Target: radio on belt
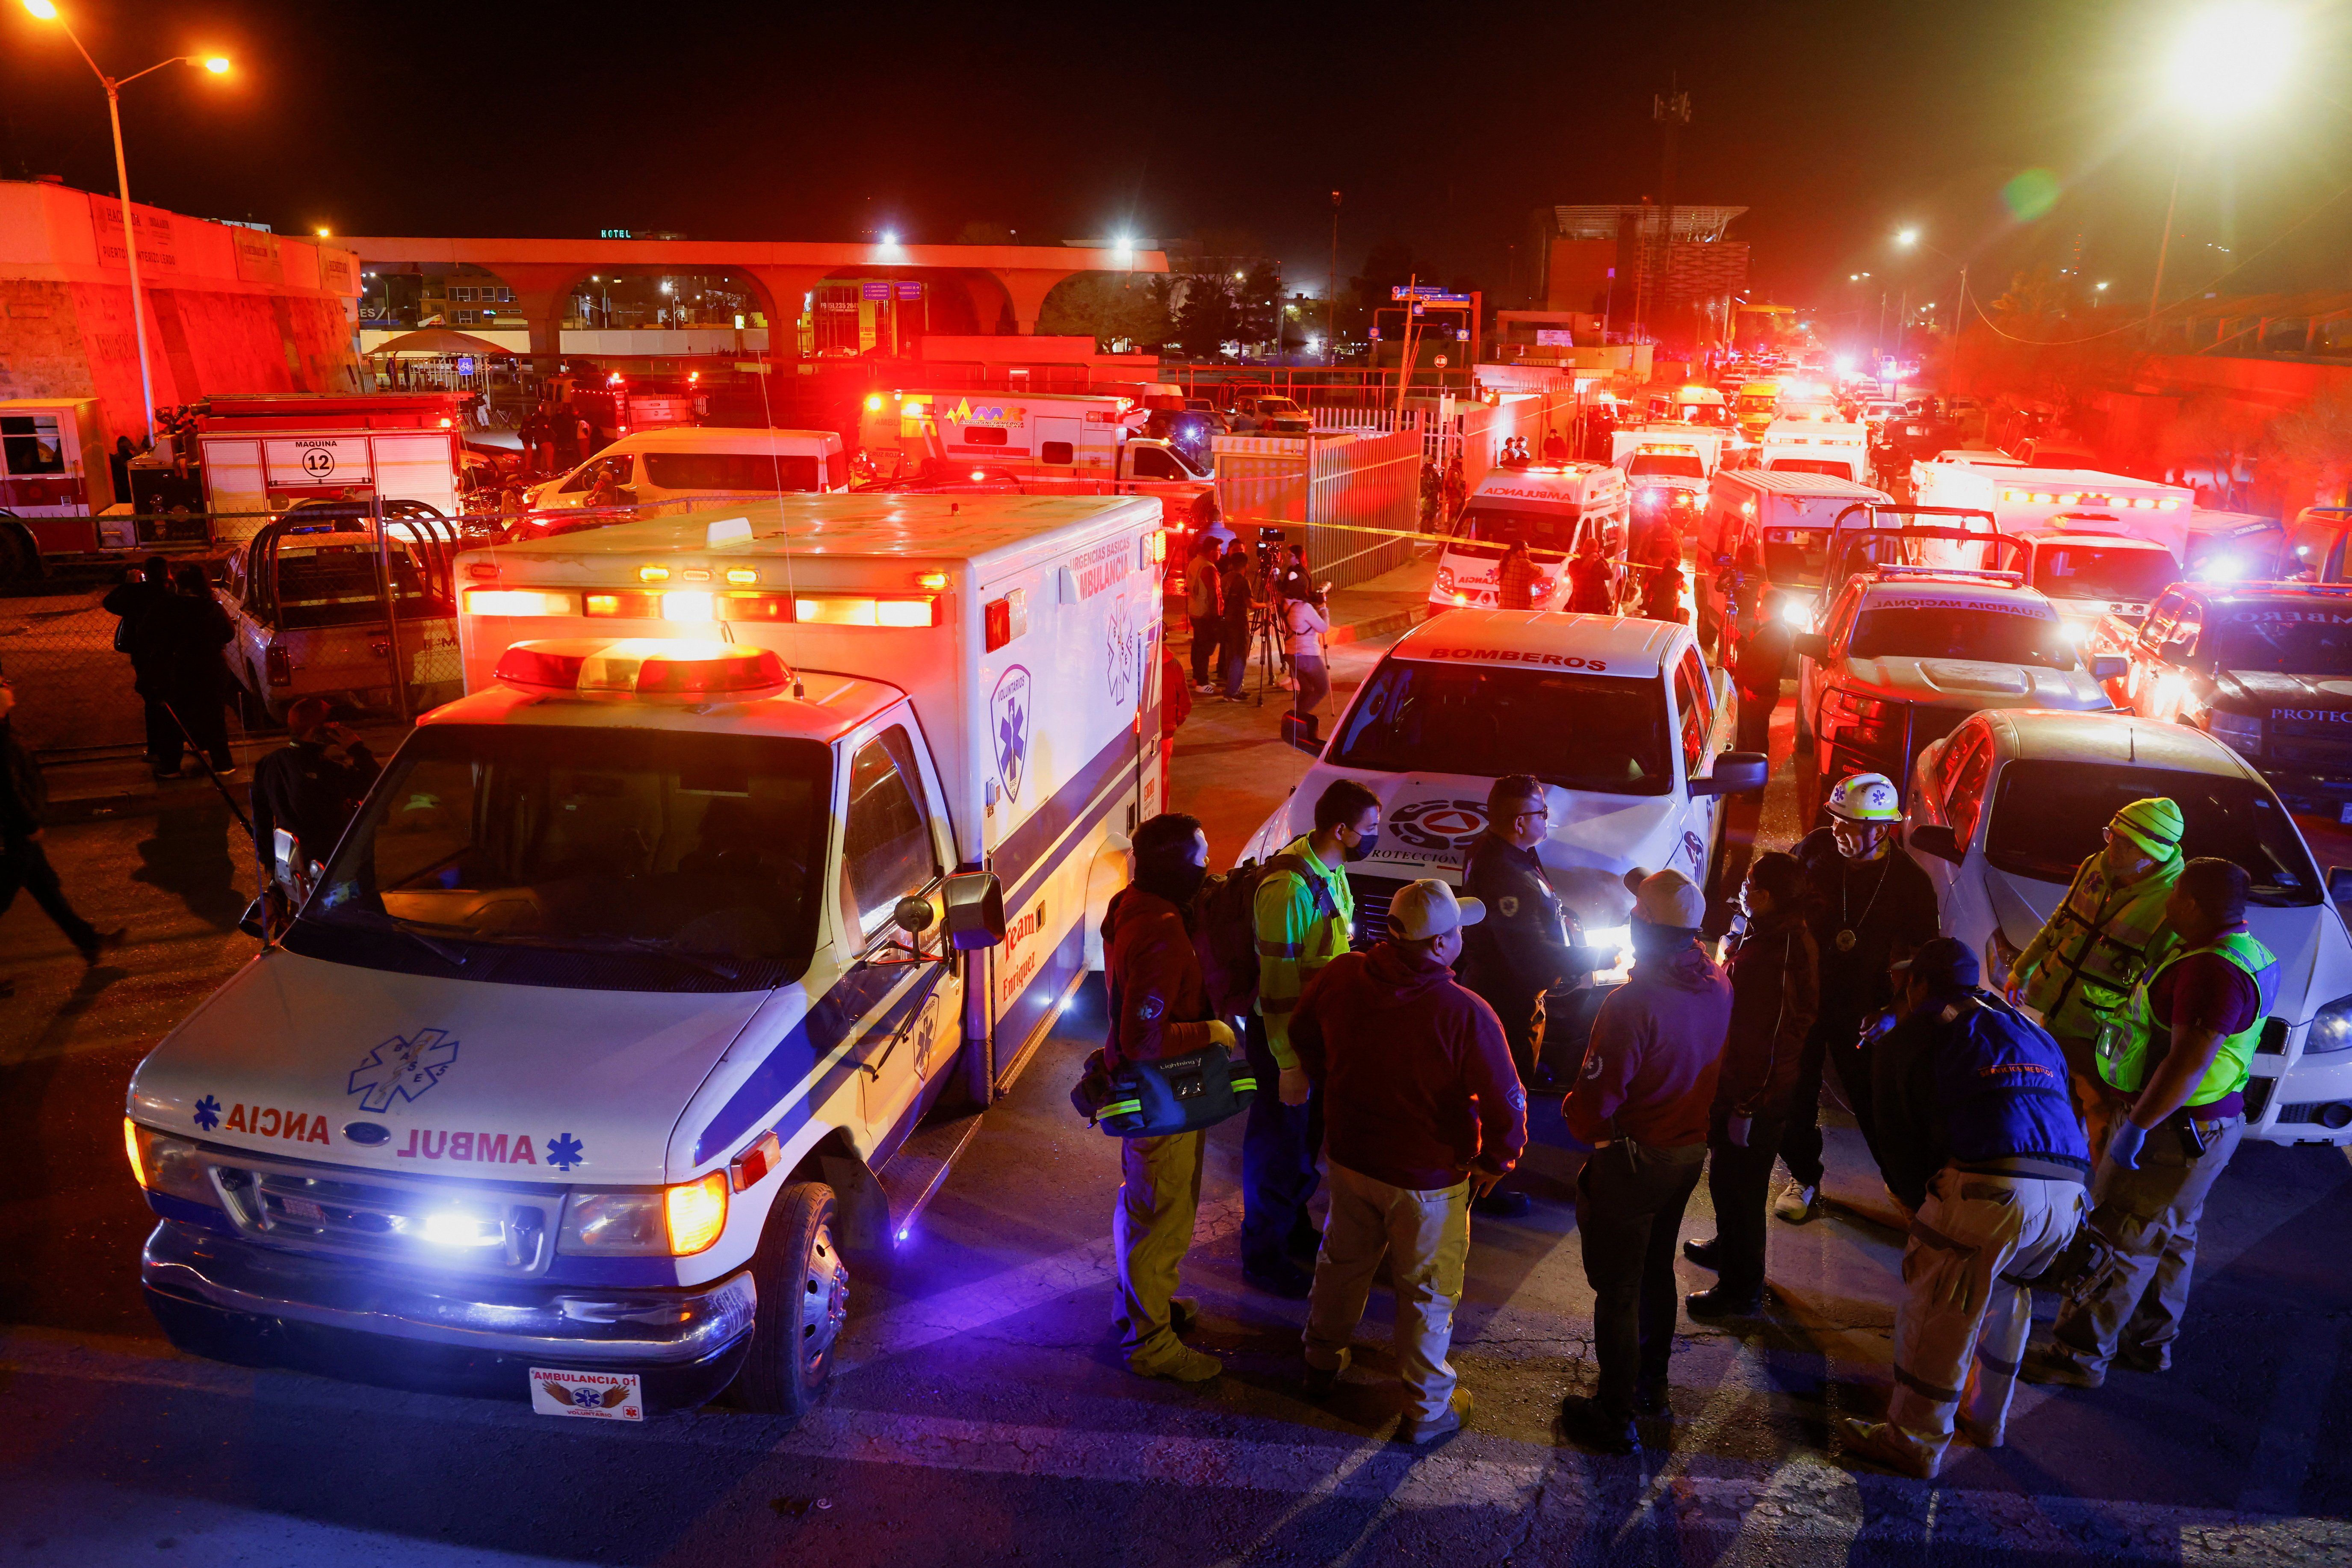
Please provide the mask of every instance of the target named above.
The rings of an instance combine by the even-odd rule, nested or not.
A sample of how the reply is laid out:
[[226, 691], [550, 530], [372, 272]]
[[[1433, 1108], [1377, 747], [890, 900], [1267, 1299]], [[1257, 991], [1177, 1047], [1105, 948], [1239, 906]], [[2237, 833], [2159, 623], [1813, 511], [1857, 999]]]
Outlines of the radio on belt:
[[1156, 721], [1165, 553], [1160, 498], [803, 494], [467, 552], [452, 563], [466, 696], [425, 716], [385, 768], [286, 931], [158, 1046], [130, 1083], [126, 1153], [157, 1219], [142, 1263], [148, 1302], [173, 1342], [196, 1353], [356, 1372], [394, 1354], [419, 1377], [518, 1399], [550, 1415], [621, 1420], [699, 1404], [729, 1385], [750, 1405], [796, 1415], [822, 1391], [863, 1254], [905, 1240], [972, 1119], [923, 1119], [943, 1102], [982, 1110], [1014, 1081], [1099, 953], [1103, 906], [1125, 879], [1125, 834], [1160, 807]]

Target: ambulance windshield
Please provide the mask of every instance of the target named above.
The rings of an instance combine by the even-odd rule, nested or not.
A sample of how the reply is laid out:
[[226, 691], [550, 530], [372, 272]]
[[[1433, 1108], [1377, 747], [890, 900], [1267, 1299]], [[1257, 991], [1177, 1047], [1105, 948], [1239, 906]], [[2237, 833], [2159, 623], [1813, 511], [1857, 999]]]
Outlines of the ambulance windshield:
[[1562, 788], [1602, 794], [1653, 795], [1667, 793], [1673, 783], [1663, 686], [1661, 682], [1534, 668], [1391, 658], [1377, 670], [1342, 722], [1330, 759], [1337, 766], [1400, 773], [1423, 769], [1489, 777], [1525, 772]]
[[1504, 547], [1523, 541], [1536, 553], [1549, 552], [1560, 559], [1574, 551], [1580, 517], [1571, 503], [1554, 512], [1514, 509], [1474, 500], [1463, 514], [1455, 538]]
[[423, 727], [403, 746], [350, 829], [288, 945], [322, 959], [520, 984], [596, 989], [725, 990], [768, 988], [797, 978], [813, 952], [827, 816], [829, 754], [820, 743], [792, 739], [615, 727], [438, 725]]
[[1907, 595], [1884, 596], [1868, 604], [1856, 619], [1847, 658], [1858, 660], [1893, 657], [1985, 662], [2073, 670], [2077, 663], [2057, 616], [2040, 614], [2038, 605], [1992, 598], [1976, 602]]

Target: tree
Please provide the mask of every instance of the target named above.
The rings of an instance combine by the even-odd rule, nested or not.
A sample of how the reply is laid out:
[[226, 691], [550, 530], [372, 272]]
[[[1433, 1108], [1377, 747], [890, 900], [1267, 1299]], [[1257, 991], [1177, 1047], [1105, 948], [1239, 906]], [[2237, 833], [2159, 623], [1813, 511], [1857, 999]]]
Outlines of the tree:
[[1245, 278], [1236, 285], [1237, 336], [1242, 342], [1254, 344], [1276, 342], [1281, 315], [1280, 276], [1275, 262], [1261, 259], [1248, 268]]
[[1242, 336], [1242, 311], [1233, 279], [1218, 274], [1191, 274], [1182, 279], [1182, 300], [1174, 318], [1174, 334], [1187, 358], [1197, 360], [1217, 359], [1223, 353], [1224, 344]]
[[1167, 303], [1169, 281], [1160, 276], [1088, 271], [1066, 279], [1048, 294], [1041, 308], [1037, 330], [1041, 334], [1093, 336], [1099, 352], [1112, 352], [1122, 342], [1144, 350], [1157, 350], [1171, 334]]
[[2284, 505], [2297, 509], [2304, 505], [2352, 505], [2352, 387], [2339, 382], [2273, 421], [2266, 442], [2265, 475], [2277, 484]]

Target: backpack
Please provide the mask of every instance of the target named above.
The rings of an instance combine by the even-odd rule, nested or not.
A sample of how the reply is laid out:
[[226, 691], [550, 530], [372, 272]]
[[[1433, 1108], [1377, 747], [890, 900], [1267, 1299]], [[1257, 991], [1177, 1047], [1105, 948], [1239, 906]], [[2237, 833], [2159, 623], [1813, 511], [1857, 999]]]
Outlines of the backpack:
[[1263, 863], [1246, 859], [1227, 873], [1210, 875], [1195, 898], [1192, 909], [1193, 939], [1212, 1010], [1219, 1017], [1239, 1016], [1250, 1012], [1256, 997], [1259, 968], [1255, 904], [1259, 886], [1271, 873], [1297, 873], [1313, 892], [1318, 916], [1335, 916], [1339, 911], [1325, 882], [1296, 854], [1277, 854]]
[[1213, 1044], [1199, 1052], [1158, 1061], [1129, 1063], [1112, 1069], [1104, 1048], [1097, 1048], [1087, 1060], [1084, 1075], [1070, 1093], [1075, 1110], [1110, 1136], [1125, 1138], [1166, 1136], [1213, 1126], [1246, 1110], [1257, 1088], [1254, 1071], [1244, 1062], [1229, 1057], [1223, 1047]]

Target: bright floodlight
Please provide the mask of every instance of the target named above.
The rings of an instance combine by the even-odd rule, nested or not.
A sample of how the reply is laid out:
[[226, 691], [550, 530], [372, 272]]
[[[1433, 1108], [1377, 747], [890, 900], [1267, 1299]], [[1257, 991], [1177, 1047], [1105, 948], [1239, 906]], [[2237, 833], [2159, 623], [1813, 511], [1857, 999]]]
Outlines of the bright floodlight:
[[1907, 247], [1916, 244], [1920, 237], [1916, 228], [1906, 228], [1897, 232], [1894, 237], [1895, 245]]
[[35, 17], [45, 20], [54, 20], [58, 16], [56, 7], [49, 0], [24, 0], [26, 9]]
[[2276, 93], [2284, 81], [2297, 42], [2294, 22], [2284, 7], [2256, 0], [2231, 0], [2209, 6], [2190, 18], [2175, 41], [2166, 64], [2166, 84], [2170, 100], [2206, 119], [2230, 119], [2263, 104]]
[[887, 247], [895, 247], [898, 243], [898, 237], [895, 231], [884, 230], [880, 237], [880, 243]]
[[226, 74], [230, 68], [230, 61], [225, 57], [214, 56], [205, 58], [203, 61], [204, 68], [214, 74]]
[[1133, 248], [1132, 239], [1126, 236], [1120, 236], [1114, 242], [1113, 249], [1122, 256], [1130, 254]]

